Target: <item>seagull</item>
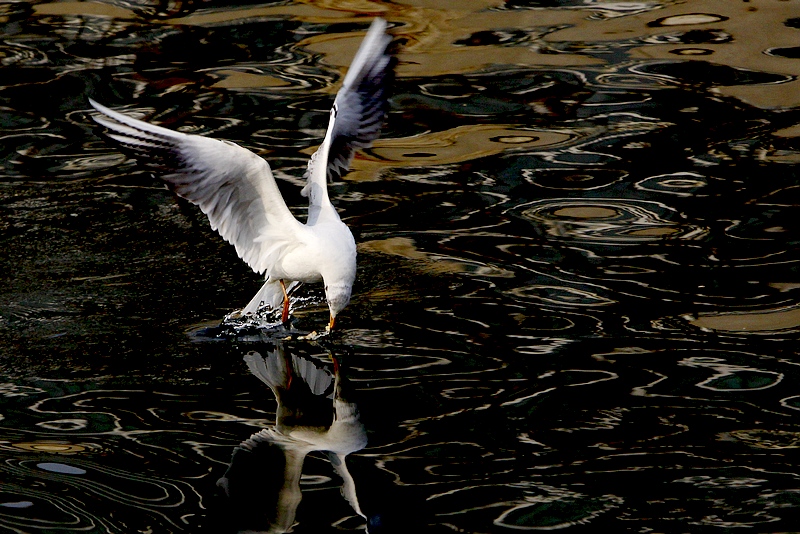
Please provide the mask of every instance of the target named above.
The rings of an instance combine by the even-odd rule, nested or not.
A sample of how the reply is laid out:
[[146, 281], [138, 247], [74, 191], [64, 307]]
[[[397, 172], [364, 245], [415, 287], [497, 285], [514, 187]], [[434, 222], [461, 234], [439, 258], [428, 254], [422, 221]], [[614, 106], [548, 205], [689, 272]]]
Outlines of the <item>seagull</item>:
[[[228, 469], [216, 483], [233, 502], [234, 506], [249, 502], [251, 492], [258, 491], [258, 515], [269, 523], [257, 532], [290, 532], [302, 497], [301, 484], [304, 462], [311, 452], [320, 451], [326, 454], [335, 473], [342, 478], [341, 493], [356, 513], [367, 519], [360, 507], [355, 479], [348, 468], [347, 456], [362, 449], [368, 444], [366, 429], [361, 421], [358, 406], [349, 399], [348, 382], [334, 356], [333, 372], [311, 359], [290, 353], [288, 348], [278, 342], [265, 356], [255, 351], [249, 352], [243, 357], [250, 371], [271, 389], [276, 401], [275, 424], [251, 435], [235, 448]], [[245, 507], [237, 518], [252, 512], [252, 507]]]
[[178, 132], [132, 118], [88, 99], [98, 113], [93, 119], [108, 130], [106, 135], [134, 154], [137, 159], [162, 171], [161, 177], [176, 194], [199, 206], [214, 230], [235, 247], [237, 253], [256, 273], [265, 275], [266, 282], [238, 315], [255, 314], [263, 304], [276, 311], [282, 305], [281, 322], [287, 323], [289, 315], [289, 291], [299, 283], [323, 282], [330, 315], [328, 330], [333, 329], [336, 317], [349, 303], [356, 274], [356, 244], [350, 229], [342, 222], [330, 200], [327, 189], [328, 179], [341, 176], [348, 168], [356, 149], [368, 147], [378, 135], [388, 111], [388, 85], [393, 74], [393, 61], [387, 50], [390, 41], [385, 20], [377, 18], [372, 23], [352, 62], [333, 104], [325, 137], [309, 161], [305, 175], [306, 184], [300, 193], [310, 201], [305, 225], [293, 216], [282, 197], [268, 163], [252, 152], [232, 142]]

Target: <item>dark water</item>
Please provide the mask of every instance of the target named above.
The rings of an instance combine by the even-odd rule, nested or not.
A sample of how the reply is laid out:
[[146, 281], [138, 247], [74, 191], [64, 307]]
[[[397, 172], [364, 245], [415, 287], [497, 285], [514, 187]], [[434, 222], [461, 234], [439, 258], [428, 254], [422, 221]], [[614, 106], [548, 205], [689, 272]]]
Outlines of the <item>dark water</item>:
[[[0, 529], [5, 532], [215, 532], [258, 531], [335, 532], [505, 532], [548, 529], [621, 532], [783, 532], [800, 530], [799, 390], [800, 249], [798, 14], [794, 2], [460, 2], [343, 3], [141, 2], [13, 2], [0, 5], [0, 247]], [[217, 336], [220, 319], [249, 300], [261, 283], [209, 227], [199, 210], [175, 198], [143, 168], [106, 145], [88, 114], [88, 96], [176, 129], [234, 140], [268, 157], [290, 207], [303, 214], [300, 186], [307, 158], [322, 138], [332, 97], [372, 15], [388, 18], [401, 50], [391, 113], [382, 138], [330, 192], [359, 244], [359, 273], [352, 303], [339, 318], [339, 332], [315, 342], [298, 338], [328, 322], [320, 288], [305, 287], [290, 330]]]

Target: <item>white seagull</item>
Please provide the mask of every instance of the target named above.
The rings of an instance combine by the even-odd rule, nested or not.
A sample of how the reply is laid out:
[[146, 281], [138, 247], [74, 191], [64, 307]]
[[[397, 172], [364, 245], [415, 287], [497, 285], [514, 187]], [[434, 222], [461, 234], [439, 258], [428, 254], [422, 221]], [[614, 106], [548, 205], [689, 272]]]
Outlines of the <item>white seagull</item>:
[[388, 110], [387, 84], [392, 75], [392, 61], [387, 49], [391, 39], [386, 33], [387, 22], [380, 18], [374, 20], [356, 54], [333, 104], [326, 134], [322, 143], [309, 161], [306, 173], [307, 183], [301, 193], [309, 199], [307, 222], [303, 224], [294, 217], [282, 198], [268, 163], [254, 153], [231, 142], [178, 132], [137, 120], [108, 108], [90, 99], [90, 103], [100, 114], [93, 119], [110, 131], [105, 133], [147, 163], [156, 166], [165, 173], [161, 177], [175, 193], [197, 205], [207, 215], [211, 225], [225, 240], [233, 244], [239, 256], [257, 273], [266, 275], [266, 282], [239, 314], [254, 314], [262, 304], [276, 310], [283, 303], [282, 322], [288, 321], [289, 301], [286, 288], [296, 282], [323, 282], [330, 313], [329, 329], [333, 328], [336, 316], [349, 302], [356, 273], [356, 245], [351, 231], [341, 220], [329, 199], [327, 188], [328, 177], [341, 176], [347, 169], [357, 148], [368, 147], [378, 135]]

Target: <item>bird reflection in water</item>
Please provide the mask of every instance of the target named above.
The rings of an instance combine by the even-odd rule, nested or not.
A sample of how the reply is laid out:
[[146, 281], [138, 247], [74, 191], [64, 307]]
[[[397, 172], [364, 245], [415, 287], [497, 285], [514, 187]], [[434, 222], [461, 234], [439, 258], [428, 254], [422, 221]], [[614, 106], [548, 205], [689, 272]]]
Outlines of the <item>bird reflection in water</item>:
[[282, 533], [291, 531], [302, 496], [300, 482], [306, 456], [313, 451], [325, 452], [335, 472], [343, 481], [342, 493], [355, 512], [366, 519], [359, 506], [354, 482], [346, 463], [346, 455], [364, 448], [367, 443], [366, 431], [360, 420], [357, 406], [345, 398], [346, 384], [335, 356], [332, 365], [313, 359], [289, 353], [282, 343], [270, 347], [265, 356], [255, 351], [246, 352], [244, 359], [251, 372], [271, 389], [277, 401], [275, 426], [263, 429], [239, 444], [234, 450], [229, 468], [217, 483], [223, 490], [236, 510], [236, 522], [246, 522], [244, 530], [250, 532]]

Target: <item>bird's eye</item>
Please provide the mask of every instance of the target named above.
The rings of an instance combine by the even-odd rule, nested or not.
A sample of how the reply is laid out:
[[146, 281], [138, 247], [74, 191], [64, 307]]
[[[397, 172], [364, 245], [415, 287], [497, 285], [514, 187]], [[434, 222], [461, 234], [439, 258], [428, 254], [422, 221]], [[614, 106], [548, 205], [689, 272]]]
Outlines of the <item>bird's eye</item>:
[[327, 293], [328, 291], [328, 287], [326, 284], [324, 287], [325, 292]]

